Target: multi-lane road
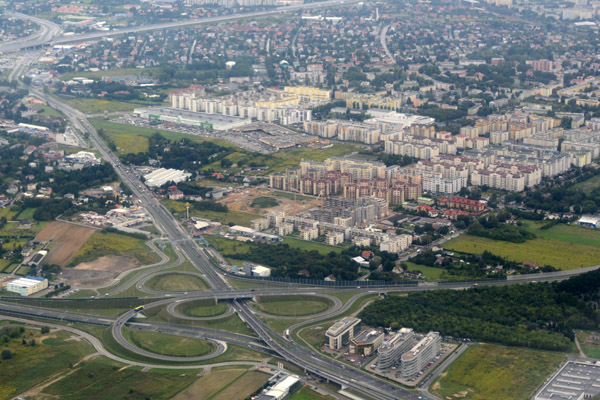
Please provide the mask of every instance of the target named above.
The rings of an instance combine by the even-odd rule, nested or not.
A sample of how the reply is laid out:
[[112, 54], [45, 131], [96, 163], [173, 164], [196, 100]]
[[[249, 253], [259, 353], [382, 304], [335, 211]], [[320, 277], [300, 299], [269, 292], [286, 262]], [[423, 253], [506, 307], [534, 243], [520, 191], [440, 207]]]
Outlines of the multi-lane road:
[[240, 19], [255, 18], [303, 10], [325, 8], [357, 3], [362, 0], [329, 0], [325, 1], [314, 2], [298, 5], [284, 6], [262, 11], [240, 13], [211, 17], [136, 26], [108, 31], [102, 31], [56, 37], [61, 28], [49, 21], [19, 13], [12, 13], [13, 16], [38, 23], [41, 27], [40, 31], [28, 37], [5, 43], [0, 45], [0, 52], [13, 52], [49, 44], [54, 45], [59, 45], [98, 40], [109, 37], [159, 30], [190, 27], [205, 24], [225, 22]]
[[40, 30], [29, 36], [12, 41], [0, 44], [0, 52], [10, 52], [19, 51], [23, 49], [31, 48], [43, 45], [49, 43], [61, 30], [58, 25], [50, 21], [21, 13], [7, 13], [5, 15], [19, 19], [32, 21], [40, 26]]
[[[190, 292], [185, 295], [185, 301], [209, 298], [229, 301], [231, 307], [259, 338], [175, 324], [162, 324], [147, 322], [130, 322], [137, 314], [132, 310], [116, 319], [12, 303], [0, 302], [0, 311], [27, 316], [50, 318], [57, 320], [111, 326], [114, 338], [125, 347], [144, 356], [171, 361], [180, 361], [139, 349], [124, 338], [121, 328], [126, 327], [205, 339], [215, 342], [216, 350], [212, 357], [225, 351], [226, 343], [246, 346], [256, 350], [279, 355], [307, 371], [376, 399], [405, 399], [416, 400], [418, 396], [391, 383], [316, 352], [308, 351], [288, 341], [264, 323], [244, 300], [257, 296], [320, 293], [342, 290], [361, 291], [342, 307], [339, 303], [330, 311], [316, 316], [310, 322], [332, 318], [347, 311], [352, 304], [361, 297], [370, 293], [397, 291], [415, 291], [449, 289], [462, 289], [473, 287], [473, 283], [453, 283], [439, 284], [351, 288], [313, 287], [302, 287], [296, 286], [260, 289], [239, 289], [231, 287], [223, 272], [208, 258], [204, 252], [163, 206], [152, 195], [130, 168], [121, 164], [89, 122], [84, 114], [37, 88], [30, 88], [31, 93], [44, 100], [52, 107], [64, 113], [76, 129], [85, 134], [104, 159], [112, 165], [124, 184], [128, 186], [152, 216], [158, 228], [171, 242], [178, 259], [171, 262], [153, 266], [122, 285], [118, 285], [110, 294], [115, 294], [126, 288], [136, 284], [140, 290], [148, 290], [143, 286], [146, 280], [186, 258], [196, 267], [200, 276], [207, 282], [211, 289], [203, 292]], [[159, 24], [111, 33], [118, 34], [191, 25], [286, 12], [309, 7], [293, 6], [266, 12], [235, 15], [178, 23]], [[561, 280], [586, 271], [576, 270], [548, 274], [522, 275], [506, 280], [482, 282], [477, 285], [501, 285], [542, 281]], [[166, 307], [177, 319], [176, 305], [183, 300], [183, 293], [159, 293], [150, 291], [152, 295], [167, 296], [148, 303], [145, 307]], [[23, 69], [32, 58], [26, 55], [17, 62], [12, 78], [18, 77]], [[327, 7], [351, 2], [334, 0], [316, 4], [310, 3], [306, 6]], [[50, 29], [39, 34], [40, 40], [54, 35], [56, 31]], [[298, 329], [308, 322], [291, 326], [291, 330]], [[85, 39], [72, 37], [68, 40], [89, 40], [89, 34]], [[187, 357], [185, 361], [195, 361]]]

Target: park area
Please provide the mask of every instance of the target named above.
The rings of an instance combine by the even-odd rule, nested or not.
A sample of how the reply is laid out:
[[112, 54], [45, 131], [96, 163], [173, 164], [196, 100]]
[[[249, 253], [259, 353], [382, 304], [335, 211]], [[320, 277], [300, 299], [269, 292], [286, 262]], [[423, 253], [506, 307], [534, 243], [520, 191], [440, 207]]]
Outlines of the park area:
[[430, 391], [443, 399], [498, 400], [525, 400], [531, 398], [537, 389], [564, 360], [566, 356], [556, 353], [546, 352], [515, 347], [509, 347], [487, 344], [478, 344], [470, 347], [444, 372], [440, 378], [431, 385]]
[[518, 262], [532, 262], [541, 266], [549, 265], [562, 270], [570, 270], [597, 265], [600, 258], [600, 231], [572, 225], [560, 224], [547, 229], [541, 229], [542, 222], [524, 221], [523, 225], [536, 235], [536, 238], [522, 243], [515, 243], [490, 239], [471, 235], [463, 235], [444, 244], [444, 249], [471, 254], [480, 254], [487, 250], [496, 255]]

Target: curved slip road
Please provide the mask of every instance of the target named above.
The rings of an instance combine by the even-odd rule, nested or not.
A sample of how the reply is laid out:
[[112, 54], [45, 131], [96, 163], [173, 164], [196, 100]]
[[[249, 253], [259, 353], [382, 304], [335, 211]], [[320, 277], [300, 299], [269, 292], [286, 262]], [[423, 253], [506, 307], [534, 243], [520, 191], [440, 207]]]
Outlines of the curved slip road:
[[168, 313], [173, 316], [180, 319], [196, 321], [205, 321], [222, 319], [230, 316], [236, 313], [229, 303], [228, 305], [228, 310], [224, 313], [218, 315], [202, 317], [189, 316], [181, 313], [177, 311], [177, 307], [185, 303], [193, 301], [198, 301], [195, 299], [188, 300], [179, 300], [170, 304], [167, 309]]
[[179, 370], [184, 369], [204, 369], [223, 366], [238, 365], [246, 365], [259, 366], [263, 363], [254, 362], [250, 361], [246, 362], [242, 361], [224, 362], [220, 363], [196, 365], [179, 365], [175, 366], [146, 363], [128, 360], [115, 355], [107, 351], [103, 346], [100, 340], [88, 333], [71, 327], [62, 325], [30, 320], [22, 318], [1, 315], [0, 319], [5, 320], [9, 320], [30, 325], [44, 326], [69, 332], [81, 337], [90, 343], [99, 354], [115, 361], [132, 366], [139, 366], [145, 368], [154, 368]]

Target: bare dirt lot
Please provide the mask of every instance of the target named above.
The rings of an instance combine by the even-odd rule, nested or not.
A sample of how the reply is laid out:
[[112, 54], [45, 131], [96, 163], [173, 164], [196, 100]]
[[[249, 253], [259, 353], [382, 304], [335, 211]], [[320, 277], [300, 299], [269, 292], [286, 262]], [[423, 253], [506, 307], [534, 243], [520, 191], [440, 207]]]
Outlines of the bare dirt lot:
[[39, 232], [35, 239], [37, 241], [48, 241], [52, 243], [50, 252], [45, 261], [46, 264], [57, 264], [62, 267], [66, 266], [71, 259], [96, 230], [95, 229], [79, 226], [58, 221], [56, 221], [47, 225], [43, 230]]
[[62, 272], [61, 279], [66, 281], [72, 286], [80, 288], [94, 288], [103, 287], [109, 285], [113, 279], [117, 277], [122, 272], [137, 267], [139, 264], [126, 257], [118, 256], [103, 256], [91, 262], [87, 262], [81, 263], [72, 268], [64, 269]]

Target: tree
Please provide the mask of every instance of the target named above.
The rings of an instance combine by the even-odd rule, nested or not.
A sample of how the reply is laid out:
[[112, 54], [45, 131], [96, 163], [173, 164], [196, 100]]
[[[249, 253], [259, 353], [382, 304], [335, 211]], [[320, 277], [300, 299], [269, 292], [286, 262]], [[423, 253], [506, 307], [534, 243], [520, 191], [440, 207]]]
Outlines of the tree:
[[7, 349], [4, 349], [0, 354], [0, 359], [3, 360], [8, 360], [13, 358], [13, 354], [11, 350]]

